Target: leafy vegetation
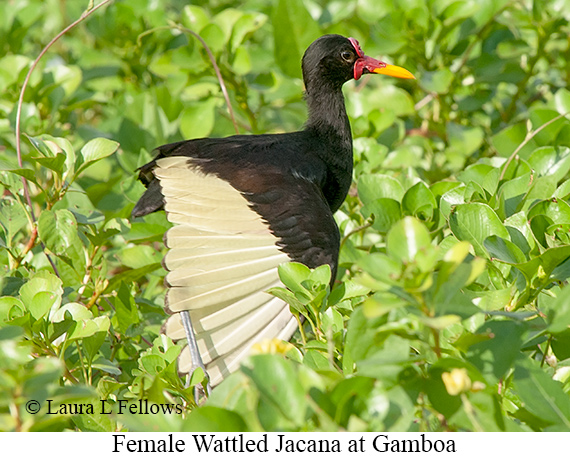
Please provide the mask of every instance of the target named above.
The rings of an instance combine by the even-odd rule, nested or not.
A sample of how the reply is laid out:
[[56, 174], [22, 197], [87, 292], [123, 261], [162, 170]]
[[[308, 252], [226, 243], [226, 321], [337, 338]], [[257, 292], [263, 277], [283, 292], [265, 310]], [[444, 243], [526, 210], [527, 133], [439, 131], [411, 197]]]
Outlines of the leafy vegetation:
[[[570, 117], [569, 4], [541, 0], [323, 1], [279, 0], [153, 1], [128, 0], [109, 2], [66, 33], [47, 50], [22, 91], [30, 67], [48, 42], [82, 14], [88, 2], [30, 0], [0, 2], [0, 269], [0, 430], [268, 430], [570, 431], [570, 423]], [[357, 37], [366, 53], [410, 69], [418, 79], [412, 82], [372, 76], [345, 86], [355, 145], [354, 187], [336, 217], [343, 235], [339, 274], [334, 288], [329, 291], [327, 267], [311, 271], [298, 264], [283, 265], [280, 272], [285, 288], [270, 291], [290, 302], [292, 312], [306, 316], [304, 331], [287, 344], [269, 341], [199, 407], [175, 370], [179, 348], [159, 333], [165, 317], [161, 238], [168, 225], [162, 213], [131, 221], [129, 213], [142, 191], [134, 170], [152, 157], [153, 147], [185, 138], [233, 135], [235, 129], [211, 61], [200, 41], [188, 31], [198, 34], [210, 48], [224, 81], [240, 133], [278, 132], [300, 129], [305, 118], [299, 62], [306, 45], [324, 32]], [[184, 414], [145, 414], [118, 408], [124, 403], [184, 406]], [[21, 164], [17, 154], [18, 101], [21, 93]], [[30, 398], [41, 403], [37, 415], [25, 408]], [[82, 414], [74, 414], [71, 404], [85, 404]], [[114, 413], [101, 412], [101, 398]]]

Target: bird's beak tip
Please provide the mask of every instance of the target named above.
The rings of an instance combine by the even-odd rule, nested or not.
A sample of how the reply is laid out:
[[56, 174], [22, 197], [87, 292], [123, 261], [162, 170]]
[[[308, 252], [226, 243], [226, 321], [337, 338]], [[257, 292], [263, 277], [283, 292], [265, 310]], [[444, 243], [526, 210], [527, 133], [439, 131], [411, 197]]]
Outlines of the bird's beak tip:
[[385, 66], [375, 68], [370, 71], [377, 74], [382, 74], [402, 79], [416, 79], [414, 75], [409, 71], [404, 68], [398, 66], [386, 64]]

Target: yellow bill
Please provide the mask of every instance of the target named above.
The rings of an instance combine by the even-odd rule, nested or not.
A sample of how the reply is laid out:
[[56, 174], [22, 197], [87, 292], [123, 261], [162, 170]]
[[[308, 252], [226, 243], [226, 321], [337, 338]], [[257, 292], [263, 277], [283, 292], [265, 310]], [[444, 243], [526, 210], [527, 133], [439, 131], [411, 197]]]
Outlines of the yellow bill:
[[404, 68], [395, 65], [385, 64], [385, 66], [372, 69], [371, 72], [390, 76], [403, 79], [416, 79], [413, 74]]

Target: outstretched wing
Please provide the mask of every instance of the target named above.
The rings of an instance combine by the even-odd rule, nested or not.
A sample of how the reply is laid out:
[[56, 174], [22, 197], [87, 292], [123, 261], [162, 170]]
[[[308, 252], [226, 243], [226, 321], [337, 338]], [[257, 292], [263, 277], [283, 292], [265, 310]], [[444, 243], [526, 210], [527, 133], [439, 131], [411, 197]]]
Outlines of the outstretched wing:
[[[235, 169], [224, 176], [211, 172], [188, 157], [177, 156], [158, 159], [153, 173], [159, 181], [167, 217], [175, 225], [166, 233], [166, 243], [169, 249], [164, 261], [167, 271], [167, 309], [172, 315], [164, 325], [164, 332], [175, 341], [186, 337], [179, 312], [189, 310], [201, 356], [210, 377], [211, 384], [216, 385], [231, 372], [236, 370], [253, 345], [267, 339], [290, 339], [297, 327], [287, 304], [265, 292], [269, 288], [281, 285], [276, 268], [283, 262], [295, 260], [312, 267], [327, 263], [335, 270], [339, 245], [338, 231], [330, 210], [318, 187], [305, 179], [270, 170]], [[179, 357], [179, 371], [185, 373], [194, 370], [187, 346]]]

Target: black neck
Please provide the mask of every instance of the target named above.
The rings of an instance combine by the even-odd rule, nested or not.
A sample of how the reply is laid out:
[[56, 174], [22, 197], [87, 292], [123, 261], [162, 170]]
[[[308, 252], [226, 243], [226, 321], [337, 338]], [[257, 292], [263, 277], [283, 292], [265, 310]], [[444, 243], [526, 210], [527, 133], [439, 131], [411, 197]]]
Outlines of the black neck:
[[306, 96], [306, 100], [308, 108], [308, 120], [306, 124], [306, 128], [314, 131], [321, 136], [328, 138], [334, 142], [340, 141], [344, 147], [348, 146], [352, 151], [352, 142], [351, 131], [349, 122], [345, 107], [344, 98], [342, 91], [341, 86], [335, 87], [324, 85], [313, 87], [307, 84]]
[[330, 87], [323, 85], [315, 87], [309, 83], [306, 92], [306, 99], [308, 107], [308, 118], [305, 129], [313, 134], [318, 138], [319, 144], [328, 145], [315, 152], [330, 166], [334, 174], [340, 173], [343, 177], [348, 171], [350, 177], [353, 165], [352, 148], [352, 138], [350, 124], [346, 112], [341, 85]]

